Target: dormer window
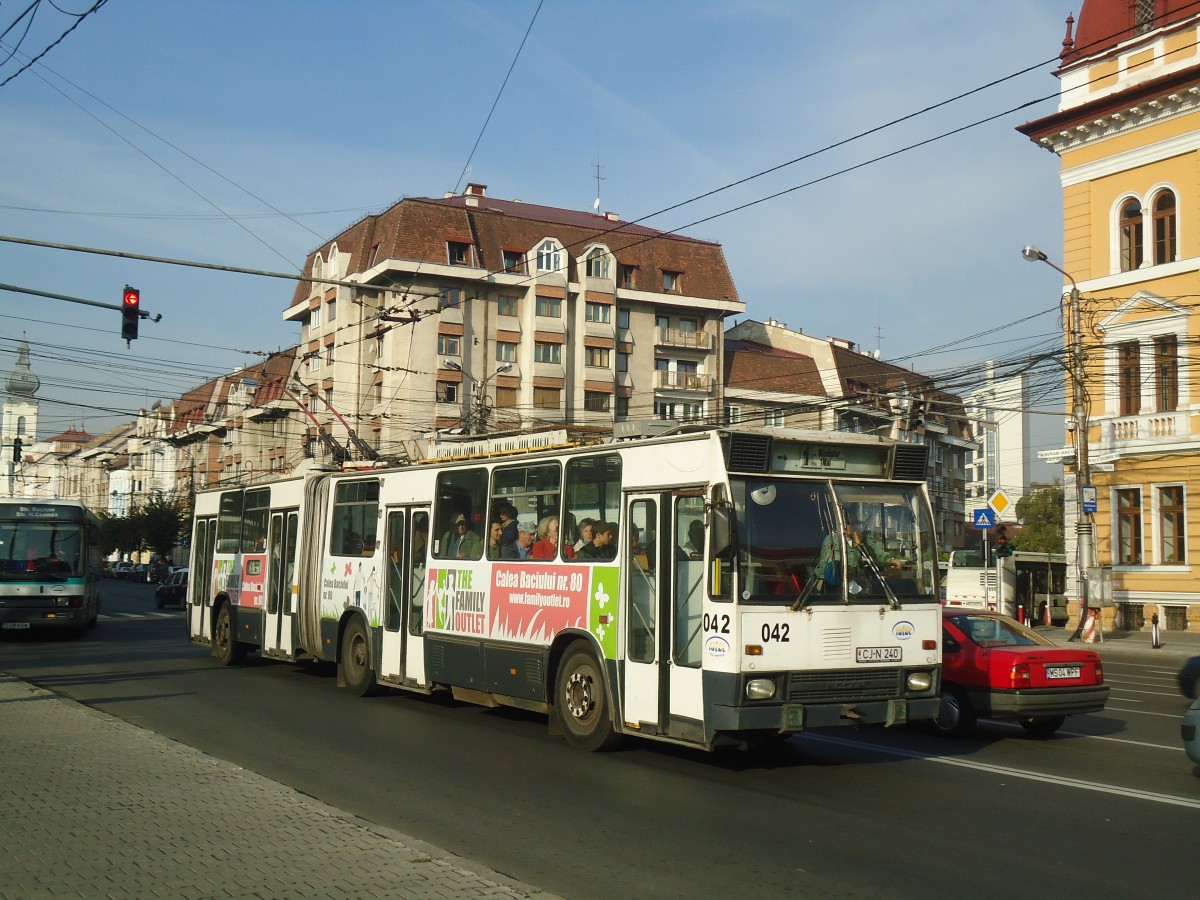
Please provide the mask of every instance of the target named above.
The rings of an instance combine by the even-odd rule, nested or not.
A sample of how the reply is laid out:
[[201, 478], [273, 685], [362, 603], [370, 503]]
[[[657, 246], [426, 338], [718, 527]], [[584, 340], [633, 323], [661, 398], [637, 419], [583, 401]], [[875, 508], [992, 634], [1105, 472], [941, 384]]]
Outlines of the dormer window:
[[606, 279], [610, 277], [610, 268], [608, 255], [601, 248], [594, 248], [588, 255], [586, 263], [586, 273], [588, 277]]
[[455, 266], [469, 266], [472, 264], [471, 255], [471, 245], [467, 243], [452, 241], [447, 241], [447, 248], [448, 264]]
[[525, 255], [523, 251], [503, 250], [503, 263], [504, 271], [510, 273], [524, 273], [525, 269]]
[[662, 280], [663, 291], [669, 293], [676, 293], [680, 291], [681, 273], [676, 271], [667, 270], [663, 270], [663, 282]]
[[561, 253], [555, 241], [548, 240], [538, 247], [537, 258], [537, 267], [539, 272], [556, 272], [561, 270]]

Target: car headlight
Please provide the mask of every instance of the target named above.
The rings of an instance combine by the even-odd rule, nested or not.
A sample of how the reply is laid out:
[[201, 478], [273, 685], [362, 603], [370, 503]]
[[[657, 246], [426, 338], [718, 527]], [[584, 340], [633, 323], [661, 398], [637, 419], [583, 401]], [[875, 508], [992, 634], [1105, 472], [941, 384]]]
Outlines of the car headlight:
[[931, 672], [927, 671], [911, 672], [907, 678], [907, 686], [909, 691], [916, 692], [924, 692], [930, 690], [933, 685], [933, 676]]
[[759, 678], [747, 682], [745, 691], [747, 699], [752, 700], [768, 700], [775, 696], [776, 689], [776, 685], [773, 679]]

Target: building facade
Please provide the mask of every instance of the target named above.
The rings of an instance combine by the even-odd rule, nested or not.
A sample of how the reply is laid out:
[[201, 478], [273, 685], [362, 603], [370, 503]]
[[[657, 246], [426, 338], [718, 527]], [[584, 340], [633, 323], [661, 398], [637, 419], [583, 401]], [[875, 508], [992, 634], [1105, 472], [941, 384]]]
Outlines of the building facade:
[[966, 474], [967, 520], [971, 521], [972, 509], [985, 507], [994, 490], [1002, 489], [1014, 505], [1024, 496], [1031, 492], [1030, 479], [1031, 466], [1029, 377], [1026, 373], [1010, 376], [997, 376], [994, 365], [990, 360], [985, 366], [983, 387], [964, 396], [967, 417], [973, 426], [977, 441], [976, 447], [968, 451]]
[[[1075, 31], [1069, 18], [1062, 53], [1059, 111], [1019, 128], [1029, 139], [1060, 157], [1064, 208], [1064, 297], [1078, 312], [1078, 347], [1068, 325], [1069, 398], [1087, 412], [1080, 421], [1072, 420], [1063, 452], [1068, 554], [1076, 552], [1076, 526], [1092, 530], [1100, 588], [1108, 574], [1113, 604], [1101, 613], [1108, 627], [1144, 628], [1155, 614], [1166, 629], [1200, 628], [1200, 568], [1194, 546], [1200, 523], [1200, 397], [1191, 387], [1189, 362], [1200, 335], [1194, 304], [1200, 293], [1200, 125], [1200, 10], [1181, 0], [1085, 0]], [[1081, 514], [1079, 436], [1086, 435], [1088, 468], [1096, 502], [1095, 515]]]

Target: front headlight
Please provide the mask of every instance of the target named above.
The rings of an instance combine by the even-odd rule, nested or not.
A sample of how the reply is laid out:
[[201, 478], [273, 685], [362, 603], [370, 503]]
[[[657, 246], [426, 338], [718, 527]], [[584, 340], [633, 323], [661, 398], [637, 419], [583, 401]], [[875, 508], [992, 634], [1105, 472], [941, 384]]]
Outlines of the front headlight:
[[933, 676], [931, 672], [927, 671], [921, 671], [908, 674], [907, 683], [908, 690], [914, 692], [924, 692], [930, 690], [933, 685]]
[[776, 687], [774, 679], [760, 678], [751, 680], [746, 683], [746, 697], [750, 700], [768, 700], [775, 696]]

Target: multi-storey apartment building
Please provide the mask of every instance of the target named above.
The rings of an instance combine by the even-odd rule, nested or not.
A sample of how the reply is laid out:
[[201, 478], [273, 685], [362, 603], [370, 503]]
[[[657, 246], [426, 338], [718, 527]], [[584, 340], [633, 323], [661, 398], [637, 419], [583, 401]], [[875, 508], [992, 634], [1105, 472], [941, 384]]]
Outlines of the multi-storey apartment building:
[[[1092, 535], [1100, 575], [1110, 568], [1113, 606], [1102, 613], [1108, 624], [1140, 628], [1157, 613], [1166, 629], [1200, 628], [1200, 561], [1192, 548], [1200, 531], [1200, 404], [1191, 384], [1190, 360], [1200, 337], [1195, 298], [1200, 295], [1200, 48], [1200, 9], [1179, 0], [1085, 0], [1074, 34], [1070, 18], [1062, 53], [1059, 111], [1019, 128], [1032, 141], [1060, 157], [1064, 207], [1064, 298], [1079, 318], [1068, 317], [1069, 400], [1083, 412], [1072, 417], [1064, 451], [1067, 551], [1075, 553], [1077, 525]], [[1079, 447], [1085, 434], [1090, 451], [1087, 461], [1095, 497], [1095, 515], [1081, 512]]]
[[645, 418], [701, 419], [720, 409], [721, 333], [724, 316], [743, 311], [720, 245], [621, 221], [614, 213], [596, 214], [490, 198], [484, 185], [470, 184], [462, 195], [403, 199], [381, 214], [365, 217], [310, 254], [305, 267], [314, 280], [300, 284], [283, 318], [302, 323], [300, 375], [318, 419], [343, 443], [347, 426], [386, 459], [417, 456], [425, 435], [442, 429], [477, 434], [557, 427], [580, 431], [610, 431], [615, 422]]
[[963, 397], [967, 416], [977, 437], [977, 447], [968, 452], [966, 474], [967, 520], [971, 520], [972, 511], [985, 505], [995, 489], [1002, 489], [1013, 504], [1031, 491], [1029, 482], [1031, 466], [1029, 376], [1023, 373], [1009, 376], [997, 376], [994, 363], [989, 361], [983, 369], [984, 385]]
[[795, 426], [880, 434], [930, 446], [928, 480], [935, 522], [944, 549], [961, 548], [966, 540], [964, 494], [966, 452], [975, 446], [960, 397], [938, 389], [929, 378], [860, 351], [851, 342], [836, 338], [817, 339], [771, 319], [764, 323], [748, 319], [726, 331], [726, 419], [772, 426]]

